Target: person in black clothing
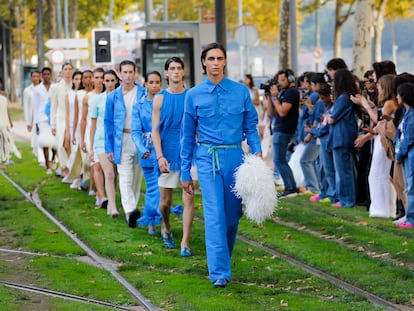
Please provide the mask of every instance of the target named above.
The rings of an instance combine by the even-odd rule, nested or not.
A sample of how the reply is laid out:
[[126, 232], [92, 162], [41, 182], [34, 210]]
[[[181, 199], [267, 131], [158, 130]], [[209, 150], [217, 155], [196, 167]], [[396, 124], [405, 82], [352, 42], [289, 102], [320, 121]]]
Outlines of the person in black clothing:
[[293, 173], [288, 164], [286, 156], [288, 146], [295, 133], [298, 121], [299, 111], [299, 103], [300, 97], [298, 89], [296, 87], [296, 80], [293, 71], [289, 69], [279, 71], [276, 76], [278, 82], [279, 92], [276, 99], [272, 101], [269, 93], [266, 93], [267, 100], [271, 103], [268, 108], [268, 113], [272, 120], [273, 144], [273, 161], [275, 166], [282, 177], [285, 189], [281, 196], [290, 196], [298, 193]]

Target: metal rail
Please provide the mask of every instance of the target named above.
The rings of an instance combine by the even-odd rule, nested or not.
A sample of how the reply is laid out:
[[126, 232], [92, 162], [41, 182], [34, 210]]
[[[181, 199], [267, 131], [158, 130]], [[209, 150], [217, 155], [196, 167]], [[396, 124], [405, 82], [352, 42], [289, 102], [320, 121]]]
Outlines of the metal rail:
[[[65, 293], [37, 287], [25, 285], [17, 283], [0, 280], [0, 284], [10, 288], [27, 291], [28, 292], [40, 294], [57, 298], [60, 298], [77, 302], [87, 303], [90, 304], [112, 308], [118, 310], [132, 310], [131, 308], [118, 305], [106, 302], [75, 295]], [[134, 311], [135, 310], [139, 311], [135, 307]]]
[[3, 170], [0, 170], [0, 173], [30, 202], [34, 205], [51, 221], [56, 225], [80, 247], [95, 261], [98, 266], [107, 271], [120, 283], [141, 303], [150, 311], [157, 311], [162, 310], [155, 306], [121, 275], [109, 264], [100, 256], [96, 253], [90, 248], [82, 241], [78, 238], [71, 232], [50, 213], [44, 208], [39, 200], [35, 200], [32, 194], [27, 192], [4, 172]]

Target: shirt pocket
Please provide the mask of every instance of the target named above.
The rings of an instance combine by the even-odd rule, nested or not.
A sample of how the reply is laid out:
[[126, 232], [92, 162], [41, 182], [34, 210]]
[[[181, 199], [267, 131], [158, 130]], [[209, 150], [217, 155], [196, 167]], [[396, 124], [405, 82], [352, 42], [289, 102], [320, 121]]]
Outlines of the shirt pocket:
[[210, 118], [214, 116], [215, 114], [215, 110], [213, 106], [200, 106], [199, 105], [197, 114], [199, 118]]

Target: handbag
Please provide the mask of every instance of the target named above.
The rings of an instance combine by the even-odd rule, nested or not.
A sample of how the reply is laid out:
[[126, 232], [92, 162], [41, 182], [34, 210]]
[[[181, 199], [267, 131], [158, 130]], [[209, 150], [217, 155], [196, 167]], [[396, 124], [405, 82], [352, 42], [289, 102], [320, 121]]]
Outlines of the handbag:
[[394, 160], [395, 152], [395, 147], [393, 141], [395, 135], [396, 129], [394, 124], [392, 120], [381, 119], [374, 128], [374, 131], [380, 135], [381, 136], [381, 140], [380, 140], [383, 147], [387, 156], [387, 158], [393, 161]]

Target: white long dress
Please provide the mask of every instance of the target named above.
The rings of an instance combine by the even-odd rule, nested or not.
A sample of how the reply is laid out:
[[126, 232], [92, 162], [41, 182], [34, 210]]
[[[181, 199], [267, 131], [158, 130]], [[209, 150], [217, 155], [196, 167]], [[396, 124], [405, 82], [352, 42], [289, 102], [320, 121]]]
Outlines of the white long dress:
[[376, 135], [374, 139], [374, 144], [371, 165], [368, 179], [370, 191], [371, 203], [369, 210], [369, 216], [372, 217], [391, 218], [395, 217], [396, 209], [396, 192], [390, 180], [390, 171], [392, 162], [387, 157], [384, 148], [382, 147], [380, 135]]

